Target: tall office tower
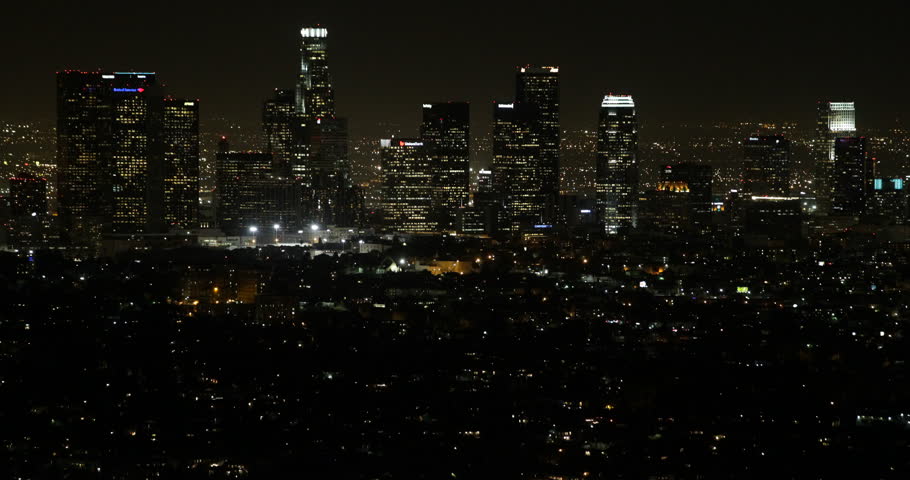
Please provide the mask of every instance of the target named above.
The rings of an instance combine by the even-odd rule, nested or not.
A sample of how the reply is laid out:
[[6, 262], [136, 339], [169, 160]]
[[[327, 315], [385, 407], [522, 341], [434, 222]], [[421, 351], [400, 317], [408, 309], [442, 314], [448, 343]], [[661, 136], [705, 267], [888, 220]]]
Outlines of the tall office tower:
[[423, 104], [423, 120], [420, 131], [422, 140], [432, 146], [432, 159], [434, 194], [434, 211], [441, 230], [449, 231], [458, 229], [458, 211], [467, 205], [469, 200], [470, 150], [470, 129], [469, 106], [468, 102], [449, 102], [447, 103]]
[[102, 232], [130, 234], [157, 230], [167, 223], [166, 204], [178, 197], [165, 193], [180, 191], [193, 198], [192, 212], [198, 207], [198, 115], [194, 112], [195, 102], [165, 99], [153, 72], [135, 72], [95, 73], [66, 71], [58, 73], [58, 143], [59, 207], [64, 230], [78, 243], [97, 241]]
[[300, 62], [296, 94], [297, 111], [309, 119], [322, 118], [331, 118], [335, 117], [334, 96], [328, 66], [327, 47], [328, 49], [327, 28], [318, 27], [306, 27], [301, 29]]
[[112, 111], [109, 99], [110, 87], [107, 79], [97, 72], [68, 71], [57, 72], [57, 135], [58, 209], [62, 227], [72, 239], [81, 243], [99, 238], [103, 227], [110, 217], [113, 193], [111, 186], [111, 119]]
[[757, 196], [789, 196], [790, 184], [790, 141], [782, 136], [754, 136], [746, 139], [743, 144], [744, 157], [742, 175], [742, 186], [741, 190], [746, 197]]
[[863, 214], [867, 196], [872, 188], [874, 175], [872, 160], [866, 150], [866, 139], [862, 137], [844, 137], [835, 139], [834, 187], [831, 210], [833, 214], [855, 216]]
[[156, 167], [153, 157], [160, 130], [160, 121], [154, 112], [162, 98], [157, 88], [155, 73], [137, 73], [115, 72], [110, 79], [111, 125], [112, 184], [113, 194], [111, 228], [112, 233], [144, 233], [152, 220], [149, 209], [154, 197], [151, 190], [150, 166]]
[[[276, 89], [274, 97], [265, 101], [263, 108], [263, 131], [266, 143], [266, 152], [273, 154], [274, 167], [276, 172], [290, 177], [292, 166], [296, 166], [302, 162], [295, 161], [299, 136], [295, 130], [299, 127], [300, 120], [296, 110], [295, 99], [295, 93], [290, 90]], [[303, 175], [305, 171], [298, 168], [297, 172]]]
[[353, 185], [348, 149], [348, 130], [346, 118], [318, 118], [311, 127], [310, 160], [312, 193], [310, 219], [321, 224], [353, 225]]
[[537, 109], [538, 120], [536, 124], [540, 145], [540, 180], [542, 192], [548, 196], [548, 201], [553, 202], [559, 194], [560, 172], [559, 168], [560, 140], [559, 97], [558, 67], [537, 67], [527, 66], [519, 68], [516, 79], [516, 104], [526, 103], [535, 105]]
[[825, 214], [832, 213], [832, 205], [836, 181], [835, 160], [835, 139], [842, 137], [854, 137], [856, 133], [855, 109], [854, 102], [831, 102], [823, 101], [817, 103], [817, 121], [815, 138], [813, 142], [813, 154], [816, 164], [815, 190], [819, 212]]
[[162, 131], [163, 151], [162, 180], [163, 194], [163, 223], [166, 228], [196, 228], [198, 224], [199, 196], [199, 100], [176, 99], [168, 97], [163, 100], [163, 124]]
[[672, 190], [671, 185], [685, 185], [688, 190], [687, 200], [688, 204], [688, 214], [691, 225], [697, 232], [704, 232], [708, 230], [711, 224], [713, 172], [713, 168], [709, 165], [690, 163], [679, 163], [672, 165], [666, 165], [660, 170], [659, 181], [659, 191], [661, 183], [667, 187], [662, 190]]
[[638, 196], [639, 170], [638, 161], [638, 125], [633, 98], [629, 95], [611, 95], [605, 95], [601, 106], [598, 133], [596, 172], [595, 184], [599, 218], [607, 234], [616, 234], [622, 228], [636, 226], [635, 206]]
[[494, 189], [502, 198], [504, 208], [497, 222], [500, 230], [514, 233], [529, 229], [534, 225], [543, 223], [546, 206], [546, 195], [540, 174], [541, 153], [541, 144], [538, 127], [539, 115], [537, 105], [517, 102], [511, 103], [493, 102], [493, 161], [492, 165]]
[[381, 144], [382, 203], [385, 224], [388, 229], [403, 232], [433, 232], [438, 228], [432, 220], [433, 174], [430, 152], [424, 142], [418, 139], [382, 139]]
[[881, 217], [892, 223], [900, 225], [907, 223], [908, 217], [908, 200], [904, 188], [904, 180], [901, 178], [877, 178], [873, 180], [873, 188], [870, 196], [867, 200], [866, 208], [869, 215]]

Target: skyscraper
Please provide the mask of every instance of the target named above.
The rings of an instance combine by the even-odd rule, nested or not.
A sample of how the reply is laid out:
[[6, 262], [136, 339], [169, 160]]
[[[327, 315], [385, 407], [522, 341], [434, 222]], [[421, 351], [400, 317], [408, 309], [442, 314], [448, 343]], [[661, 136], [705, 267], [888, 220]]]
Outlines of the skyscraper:
[[422, 140], [432, 146], [432, 160], [435, 214], [441, 230], [453, 230], [458, 228], [457, 221], [459, 209], [467, 205], [469, 200], [470, 148], [470, 129], [469, 106], [468, 102], [446, 102], [448, 103], [423, 104], [423, 120], [420, 131]]
[[540, 163], [539, 170], [541, 189], [544, 194], [552, 198], [547, 199], [553, 201], [559, 193], [560, 177], [560, 121], [559, 68], [554, 66], [534, 67], [533, 66], [519, 67], [516, 78], [516, 91], [515, 102], [536, 105], [538, 118], [536, 123], [540, 144]]
[[156, 231], [169, 225], [184, 227], [194, 225], [198, 204], [198, 114], [196, 101], [165, 98], [153, 72], [118, 72], [110, 73], [65, 71], [57, 74], [59, 209], [63, 227], [72, 240], [82, 243], [97, 241], [102, 233], [132, 234]]
[[867, 200], [866, 205], [866, 211], [868, 214], [881, 217], [892, 223], [900, 225], [906, 223], [908, 218], [908, 203], [906, 193], [904, 189], [904, 179], [900, 178], [877, 178], [873, 180], [873, 187]]
[[163, 102], [163, 205], [164, 224], [166, 228], [194, 228], [198, 226], [199, 190], [199, 100], [178, 99], [167, 97]]
[[251, 227], [260, 228], [277, 224], [283, 229], [296, 229], [302, 224], [299, 215], [300, 185], [292, 179], [281, 177], [273, 174], [271, 154], [258, 152], [243, 152], [219, 151], [216, 157], [216, 213], [217, 223], [224, 232], [230, 235], [237, 235], [249, 232]]
[[328, 66], [328, 51], [327, 28], [317, 26], [301, 28], [300, 57], [300, 66], [296, 94], [297, 111], [309, 119], [320, 118], [331, 118], [335, 117], [334, 96]]
[[155, 73], [116, 72], [110, 81], [111, 89], [110, 98], [112, 111], [111, 121], [112, 175], [113, 203], [111, 232], [116, 233], [144, 233], [151, 219], [149, 213], [150, 197], [149, 182], [150, 184], [149, 167], [152, 163], [152, 150], [155, 140], [156, 128], [160, 128], [153, 113], [154, 103], [162, 100], [157, 90]]
[[62, 226], [74, 240], [89, 241], [99, 238], [104, 223], [109, 221], [112, 204], [113, 191], [111, 187], [111, 119], [112, 111], [109, 99], [110, 89], [108, 81], [100, 72], [87, 72], [68, 70], [57, 73], [57, 143], [58, 205]]
[[690, 163], [680, 163], [672, 165], [665, 165], [660, 172], [660, 183], [666, 186], [665, 190], [673, 190], [670, 186], [684, 184], [688, 191], [688, 216], [693, 228], [699, 232], [705, 232], [711, 225], [711, 221], [713, 174], [713, 169], [710, 165]]
[[633, 98], [629, 95], [611, 95], [605, 95], [601, 106], [598, 133], [596, 175], [595, 185], [599, 217], [607, 233], [615, 234], [622, 228], [634, 226], [636, 221], [635, 214], [635, 205], [638, 194], [639, 170], [638, 161], [638, 125]]
[[854, 137], [856, 133], [855, 107], [853, 102], [836, 102], [820, 101], [817, 105], [817, 118], [815, 138], [813, 144], [813, 154], [816, 164], [815, 189], [818, 207], [818, 212], [827, 214], [831, 212], [836, 180], [834, 147], [836, 139], [842, 137]]
[[782, 136], [755, 136], [747, 138], [743, 143], [743, 149], [744, 157], [742, 173], [742, 185], [741, 190], [746, 197], [757, 196], [789, 196], [790, 184], [790, 141]]
[[383, 224], [390, 230], [404, 232], [433, 232], [438, 228], [432, 218], [433, 173], [429, 148], [419, 139], [400, 139], [385, 139], [381, 141], [381, 163]]
[[492, 165], [494, 189], [502, 198], [504, 207], [503, 216], [498, 223], [499, 230], [516, 233], [544, 222], [545, 205], [546, 195], [540, 173], [541, 153], [541, 144], [538, 126], [539, 116], [536, 104], [514, 102], [510, 103], [493, 102], [493, 160]]
[[265, 101], [263, 107], [263, 132], [266, 144], [266, 152], [272, 153], [276, 171], [287, 176], [291, 176], [293, 170], [296, 174], [303, 175], [307, 171], [298, 167], [305, 162], [295, 161], [299, 136], [295, 127], [300, 123], [296, 108], [294, 91], [288, 90], [276, 89], [274, 97]]
[[833, 214], [855, 216], [862, 215], [865, 210], [866, 199], [873, 185], [874, 174], [872, 161], [866, 151], [866, 139], [862, 137], [844, 137], [835, 139], [834, 187], [831, 210]]

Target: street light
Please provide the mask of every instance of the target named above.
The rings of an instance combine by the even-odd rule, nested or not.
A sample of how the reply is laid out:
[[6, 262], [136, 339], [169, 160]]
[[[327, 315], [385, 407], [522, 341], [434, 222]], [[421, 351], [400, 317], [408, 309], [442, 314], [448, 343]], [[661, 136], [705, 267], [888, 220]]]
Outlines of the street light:
[[249, 228], [249, 232], [252, 233], [256, 233], [258, 232], [258, 228], [255, 226], [250, 226]]
[[310, 229], [315, 232], [319, 230], [319, 226], [316, 224], [311, 224]]

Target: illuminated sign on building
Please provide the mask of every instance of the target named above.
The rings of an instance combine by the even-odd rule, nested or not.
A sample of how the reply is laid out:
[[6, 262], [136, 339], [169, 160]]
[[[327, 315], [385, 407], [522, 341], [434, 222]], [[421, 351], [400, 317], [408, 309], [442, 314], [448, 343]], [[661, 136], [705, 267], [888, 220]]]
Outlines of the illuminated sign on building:
[[144, 92], [145, 89], [140, 87], [141, 88], [118, 88], [116, 87], [112, 89], [115, 92], [121, 92], [136, 93], [136, 92], [140, 93]]
[[423, 146], [425, 144], [422, 142], [411, 142], [399, 141], [399, 146], [415, 147], [419, 146]]

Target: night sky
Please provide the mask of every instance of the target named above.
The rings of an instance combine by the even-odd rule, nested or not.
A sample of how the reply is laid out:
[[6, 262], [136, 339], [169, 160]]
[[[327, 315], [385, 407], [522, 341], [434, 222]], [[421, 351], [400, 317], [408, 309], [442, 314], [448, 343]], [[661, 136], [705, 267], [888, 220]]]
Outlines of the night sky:
[[889, 127], [908, 110], [908, 39], [903, 29], [905, 20], [892, 9], [868, 1], [841, 7], [830, 1], [812, 7], [790, 2], [732, 2], [722, 7], [687, 2], [596, 2], [504, 2], [352, 2], [311, 0], [290, 2], [179, 2], [5, 2], [0, 13], [0, 40], [3, 46], [3, 74], [0, 78], [0, 120], [52, 120], [54, 116], [54, 72], [63, 68], [156, 71], [174, 95], [201, 98], [203, 119], [221, 115], [253, 129], [258, 125], [262, 102], [274, 88], [294, 86], [300, 26], [321, 23], [330, 29], [330, 57], [339, 115], [350, 117], [353, 135], [379, 135], [378, 121], [402, 124], [405, 134], [415, 134], [421, 102], [466, 99], [473, 103], [473, 117], [480, 130], [489, 122], [491, 100], [512, 96], [516, 64], [557, 64], [561, 67], [563, 128], [595, 128], [600, 97], [607, 92], [634, 94], [644, 126], [666, 123], [746, 120], [811, 122], [817, 98], [856, 100], [859, 127]]

